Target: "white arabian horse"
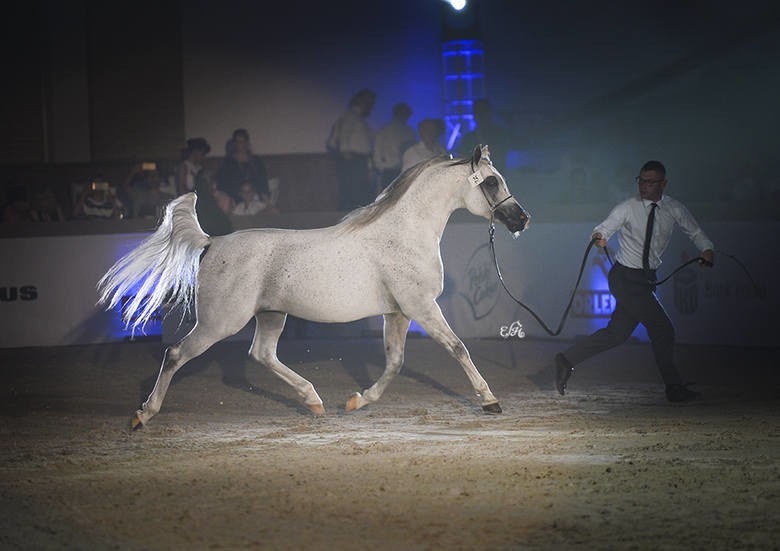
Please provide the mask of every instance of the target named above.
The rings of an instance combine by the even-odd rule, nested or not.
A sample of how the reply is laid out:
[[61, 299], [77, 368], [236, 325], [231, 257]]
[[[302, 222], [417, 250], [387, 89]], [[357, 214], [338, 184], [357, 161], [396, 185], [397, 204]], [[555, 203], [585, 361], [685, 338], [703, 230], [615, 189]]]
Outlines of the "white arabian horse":
[[219, 341], [239, 332], [253, 316], [257, 322], [249, 355], [293, 387], [314, 415], [324, 415], [323, 402], [312, 384], [277, 359], [277, 345], [288, 314], [312, 321], [327, 323], [348, 322], [383, 314], [386, 369], [371, 387], [348, 398], [347, 412], [376, 401], [401, 368], [409, 322], [414, 320], [461, 364], [485, 412], [501, 413], [498, 401], [474, 365], [464, 344], [451, 330], [436, 301], [443, 289], [443, 268], [439, 244], [450, 214], [463, 207], [476, 215], [500, 220], [512, 233], [520, 233], [530, 220], [490, 160], [487, 146], [477, 146], [471, 158], [454, 160], [445, 155], [420, 163], [401, 174], [373, 203], [350, 212], [335, 226], [307, 230], [251, 229], [213, 238], [203, 232], [195, 214], [196, 194], [182, 195], [169, 204], [158, 229], [139, 246], [114, 264], [98, 283], [101, 304], [113, 309], [138, 284], [140, 288], [124, 310], [124, 321], [134, 329], [142, 327], [162, 304], [189, 306], [194, 299], [197, 324], [179, 343], [167, 347], [154, 389], [130, 421], [133, 429], [139, 428], [158, 413], [174, 373], [186, 363]]

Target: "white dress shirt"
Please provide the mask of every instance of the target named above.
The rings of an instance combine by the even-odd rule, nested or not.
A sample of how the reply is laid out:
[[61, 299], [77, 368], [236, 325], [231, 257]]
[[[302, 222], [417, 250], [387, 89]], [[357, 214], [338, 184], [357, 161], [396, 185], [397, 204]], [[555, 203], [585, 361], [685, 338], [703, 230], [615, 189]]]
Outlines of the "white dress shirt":
[[448, 153], [442, 144], [435, 144], [431, 150], [421, 141], [408, 148], [402, 155], [402, 172], [420, 162]]
[[266, 203], [255, 198], [248, 203], [242, 201], [236, 204], [232, 210], [232, 214], [238, 216], [245, 216], [254, 215], [266, 209], [267, 205]]
[[373, 132], [364, 117], [353, 107], [348, 110], [333, 124], [330, 134], [326, 143], [328, 150], [344, 154], [349, 154], [370, 155], [372, 151], [373, 141]]
[[399, 121], [393, 120], [388, 124], [377, 132], [375, 139], [373, 155], [374, 167], [379, 170], [392, 169], [400, 169], [402, 164], [401, 157], [404, 149], [416, 142], [416, 133], [410, 126]]
[[[618, 241], [619, 249], [615, 255], [615, 260], [622, 265], [631, 268], [642, 268], [642, 257], [647, 221], [651, 208], [652, 201], [642, 199], [637, 195], [616, 205], [605, 220], [592, 231], [600, 234], [607, 240], [616, 232], [620, 231]], [[679, 226], [691, 240], [700, 252], [714, 247], [712, 243], [685, 206], [680, 202], [664, 194], [657, 203], [654, 222], [653, 235], [650, 245], [649, 263], [650, 269], [657, 270], [661, 263], [661, 256], [668, 245], [675, 226]]]

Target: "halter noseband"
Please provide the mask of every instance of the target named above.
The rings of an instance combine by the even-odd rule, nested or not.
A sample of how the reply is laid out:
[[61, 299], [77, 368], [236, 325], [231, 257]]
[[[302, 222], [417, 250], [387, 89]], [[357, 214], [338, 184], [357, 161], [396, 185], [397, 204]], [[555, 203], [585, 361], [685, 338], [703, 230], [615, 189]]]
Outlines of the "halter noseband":
[[491, 204], [491, 199], [485, 190], [483, 186], [485, 179], [478, 170], [474, 170], [474, 163], [472, 159], [471, 166], [473, 173], [467, 178], [470, 184], [475, 187], [478, 186], [482, 192], [488, 204], [491, 214], [491, 218], [498, 207], [508, 200], [513, 199], [513, 195], [511, 193], [506, 197], [495, 204]]

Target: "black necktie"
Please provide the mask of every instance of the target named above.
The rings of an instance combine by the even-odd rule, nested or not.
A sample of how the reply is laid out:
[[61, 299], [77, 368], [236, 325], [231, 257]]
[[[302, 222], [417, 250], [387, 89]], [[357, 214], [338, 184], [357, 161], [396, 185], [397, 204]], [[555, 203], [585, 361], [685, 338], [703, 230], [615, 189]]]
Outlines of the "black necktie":
[[655, 212], [658, 203], [651, 203], [651, 210], [648, 216], [646, 228], [642, 259], [643, 270], [647, 271], [650, 269], [649, 264], [649, 254], [654, 224]]

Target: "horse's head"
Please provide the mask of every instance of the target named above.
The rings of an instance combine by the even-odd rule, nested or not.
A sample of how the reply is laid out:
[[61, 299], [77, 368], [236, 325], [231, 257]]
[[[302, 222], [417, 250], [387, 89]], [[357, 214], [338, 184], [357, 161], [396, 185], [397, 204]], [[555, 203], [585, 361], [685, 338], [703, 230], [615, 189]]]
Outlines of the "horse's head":
[[530, 216], [516, 200], [510, 192], [503, 177], [492, 164], [489, 155], [488, 145], [476, 145], [471, 161], [472, 173], [468, 178], [470, 189], [465, 196], [466, 207], [471, 213], [491, 219], [494, 217], [504, 224], [511, 233], [518, 234], [526, 228], [530, 220]]

